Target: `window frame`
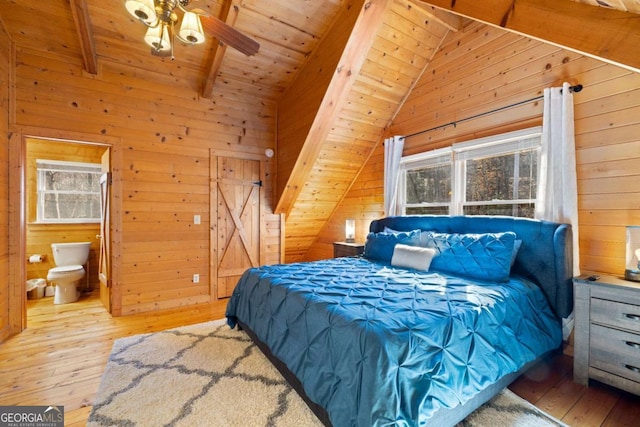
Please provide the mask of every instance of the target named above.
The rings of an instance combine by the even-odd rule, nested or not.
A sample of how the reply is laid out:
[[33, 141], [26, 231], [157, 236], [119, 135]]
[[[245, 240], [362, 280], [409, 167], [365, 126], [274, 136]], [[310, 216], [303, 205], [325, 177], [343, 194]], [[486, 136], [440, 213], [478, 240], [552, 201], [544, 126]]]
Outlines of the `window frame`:
[[[401, 157], [399, 172], [398, 198], [399, 212], [406, 216], [407, 208], [422, 207], [448, 207], [449, 215], [463, 215], [465, 206], [480, 206], [487, 205], [489, 201], [467, 201], [466, 184], [467, 161], [533, 150], [537, 153], [539, 162], [540, 158], [542, 131], [541, 126], [496, 135], [453, 144], [452, 146]], [[437, 203], [425, 202], [417, 204], [410, 204], [406, 202], [407, 192], [407, 171], [433, 166], [445, 165], [449, 162], [451, 169], [451, 197], [448, 203], [441, 202]], [[514, 205], [526, 203], [535, 205], [535, 199], [523, 199], [516, 198], [507, 200], [491, 200], [490, 205]], [[514, 195], [517, 191], [517, 187], [514, 187]], [[514, 178], [519, 177], [514, 171]]]
[[[103, 172], [101, 163], [95, 163], [68, 161], [45, 159], [36, 159], [36, 223], [41, 224], [96, 224], [101, 222], [101, 218], [44, 218], [45, 201], [46, 195], [51, 194], [72, 194], [70, 193], [96, 196], [101, 203], [100, 188], [97, 192], [87, 191], [79, 191], [75, 192], [47, 190], [43, 184], [44, 175], [42, 172], [51, 170], [64, 172], [91, 173], [97, 175], [98, 181]], [[101, 215], [101, 208], [98, 213]]]

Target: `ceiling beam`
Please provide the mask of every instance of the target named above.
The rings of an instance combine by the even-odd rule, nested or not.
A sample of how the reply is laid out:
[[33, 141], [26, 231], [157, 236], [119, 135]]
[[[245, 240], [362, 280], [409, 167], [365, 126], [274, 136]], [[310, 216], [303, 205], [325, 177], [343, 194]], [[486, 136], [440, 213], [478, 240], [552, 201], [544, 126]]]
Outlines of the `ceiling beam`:
[[[213, 89], [227, 48], [226, 44], [220, 41], [216, 41], [211, 58], [211, 61], [205, 73], [204, 83], [202, 91], [202, 97], [207, 98], [211, 98], [213, 94]], [[230, 26], [234, 25], [238, 15], [238, 7], [233, 0], [228, 0], [224, 2], [220, 18], [222, 20]]]
[[421, 6], [423, 9], [431, 18], [450, 30], [456, 32], [462, 30], [463, 26], [463, 20], [462, 16], [455, 14], [450, 13], [437, 7], [426, 4], [424, 2]]
[[425, 3], [479, 21], [504, 28], [508, 30], [582, 53], [640, 73], [640, 14], [631, 13], [603, 7], [598, 7], [569, 0], [419, 0]]
[[71, 0], [69, 1], [81, 49], [83, 64], [85, 71], [91, 74], [97, 74], [97, 59], [89, 15], [86, 0]]
[[[353, 14], [356, 18], [352, 29], [331, 27], [329, 34], [335, 36], [342, 31], [347, 31], [348, 38], [337, 63], [322, 62], [322, 58], [331, 58], [331, 52], [341, 47], [330, 41], [332, 37], [327, 37], [314, 53], [315, 57], [311, 58], [296, 80], [279, 103], [279, 130], [281, 121], [290, 123], [294, 127], [305, 127], [309, 124], [299, 124], [303, 119], [302, 114], [312, 108], [311, 121], [308, 131], [296, 134], [295, 138], [305, 139], [284, 187], [277, 189], [280, 193], [275, 212], [288, 216], [296, 201], [315, 164], [323, 144], [333, 124], [346, 101], [349, 93], [359, 74], [378, 31], [393, 0], [368, 0], [349, 3], [345, 6], [346, 14]], [[329, 70], [330, 79], [326, 90], [316, 85]], [[308, 97], [314, 93], [321, 93], [319, 104]], [[288, 142], [283, 144], [279, 136], [277, 145], [289, 148]], [[334, 21], [339, 25], [346, 20], [339, 20]], [[299, 141], [295, 141], [293, 146], [300, 146]], [[278, 174], [283, 172], [278, 165]]]

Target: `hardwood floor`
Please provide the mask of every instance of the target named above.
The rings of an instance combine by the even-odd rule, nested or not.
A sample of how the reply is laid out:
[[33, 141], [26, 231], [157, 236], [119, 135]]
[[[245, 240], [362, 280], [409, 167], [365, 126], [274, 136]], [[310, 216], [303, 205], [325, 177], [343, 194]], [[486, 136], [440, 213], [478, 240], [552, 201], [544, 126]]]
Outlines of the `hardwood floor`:
[[554, 416], [570, 426], [579, 427], [601, 427], [636, 426], [640, 425], [640, 397], [594, 381], [587, 387], [579, 385], [573, 382], [573, 357], [563, 354], [558, 354], [550, 359], [548, 363], [541, 363], [520, 377], [509, 386], [512, 391], [535, 405], [542, 410]]
[[[226, 302], [174, 310], [164, 313], [149, 313], [113, 318], [102, 307], [96, 292], [83, 296], [79, 302], [65, 305], [54, 305], [51, 297], [28, 301], [28, 329], [0, 345], [0, 405], [65, 405], [65, 425], [82, 427], [86, 421], [114, 340], [121, 337], [223, 318]], [[572, 357], [565, 355], [557, 355], [544, 364], [539, 365], [514, 382], [510, 387], [516, 393], [571, 426], [637, 426], [640, 419], [640, 397], [595, 382], [589, 388], [580, 386], [572, 382]]]
[[78, 302], [64, 305], [54, 305], [51, 297], [28, 301], [28, 328], [20, 334], [9, 339], [0, 345], [0, 405], [65, 405], [65, 425], [85, 425], [96, 392], [114, 340], [121, 337], [157, 331], [179, 326], [223, 318], [226, 302], [172, 310], [165, 313], [149, 313], [113, 318], [103, 309], [98, 293], [83, 295]]

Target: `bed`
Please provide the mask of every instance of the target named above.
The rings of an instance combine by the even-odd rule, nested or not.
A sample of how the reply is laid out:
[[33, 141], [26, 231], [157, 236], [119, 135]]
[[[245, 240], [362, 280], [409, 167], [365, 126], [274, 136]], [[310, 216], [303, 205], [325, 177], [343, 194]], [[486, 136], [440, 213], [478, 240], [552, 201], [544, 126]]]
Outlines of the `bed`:
[[229, 300], [226, 313], [229, 326], [243, 328], [277, 367], [326, 426], [383, 426], [454, 425], [496, 394], [535, 363], [562, 346], [561, 318], [570, 315], [573, 301], [571, 279], [571, 226], [522, 218], [483, 216], [399, 216], [375, 220], [371, 223], [363, 257], [347, 257], [309, 262], [256, 267], [245, 271]]

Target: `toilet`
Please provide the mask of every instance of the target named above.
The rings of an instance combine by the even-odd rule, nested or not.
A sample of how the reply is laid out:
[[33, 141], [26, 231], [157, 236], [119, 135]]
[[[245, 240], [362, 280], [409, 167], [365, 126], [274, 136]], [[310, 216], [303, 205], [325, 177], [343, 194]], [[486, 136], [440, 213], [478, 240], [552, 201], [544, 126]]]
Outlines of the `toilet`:
[[55, 285], [54, 304], [64, 304], [74, 302], [79, 298], [78, 284], [81, 279], [84, 278], [86, 273], [83, 266], [87, 263], [89, 256], [90, 242], [76, 242], [72, 243], [52, 243], [51, 246], [56, 267], [52, 268], [48, 271], [47, 280]]

